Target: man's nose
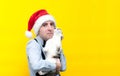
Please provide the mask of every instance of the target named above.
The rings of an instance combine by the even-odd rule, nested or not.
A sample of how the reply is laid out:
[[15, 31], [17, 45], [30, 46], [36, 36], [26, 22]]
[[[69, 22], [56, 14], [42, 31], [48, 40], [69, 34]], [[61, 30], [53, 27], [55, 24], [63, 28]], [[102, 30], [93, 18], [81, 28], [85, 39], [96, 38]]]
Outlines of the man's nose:
[[50, 29], [50, 30], [54, 28], [49, 24], [48, 25], [48, 29]]

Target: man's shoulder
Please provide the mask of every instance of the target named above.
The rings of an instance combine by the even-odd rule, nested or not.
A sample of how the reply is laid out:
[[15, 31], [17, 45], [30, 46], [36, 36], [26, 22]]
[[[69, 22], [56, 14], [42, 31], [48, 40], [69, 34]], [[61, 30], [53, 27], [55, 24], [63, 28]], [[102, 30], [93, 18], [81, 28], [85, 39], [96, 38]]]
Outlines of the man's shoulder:
[[28, 45], [36, 42], [34, 41], [36, 40], [32, 39], [28, 41], [27, 44]]
[[29, 40], [27, 43], [27, 47], [30, 46], [37, 46], [39, 44], [33, 39]]

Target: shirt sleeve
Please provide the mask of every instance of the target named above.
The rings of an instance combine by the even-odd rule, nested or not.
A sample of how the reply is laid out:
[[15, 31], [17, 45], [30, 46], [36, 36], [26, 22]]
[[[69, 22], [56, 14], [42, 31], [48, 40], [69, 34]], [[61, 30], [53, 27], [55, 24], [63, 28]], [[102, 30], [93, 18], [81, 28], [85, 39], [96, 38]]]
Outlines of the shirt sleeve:
[[57, 69], [56, 68], [56, 65], [52, 63], [42, 59], [41, 51], [42, 47], [40, 47], [40, 45], [33, 40], [31, 41], [27, 44], [27, 49], [26, 47], [28, 59], [29, 64], [32, 68], [32, 69], [36, 71], [41, 71], [39, 70], [44, 71], [48, 71], [46, 72], [53, 70]]
[[61, 71], [65, 71], [66, 69], [66, 59], [63, 53], [63, 50], [60, 55], [61, 67], [62, 65], [61, 70]]

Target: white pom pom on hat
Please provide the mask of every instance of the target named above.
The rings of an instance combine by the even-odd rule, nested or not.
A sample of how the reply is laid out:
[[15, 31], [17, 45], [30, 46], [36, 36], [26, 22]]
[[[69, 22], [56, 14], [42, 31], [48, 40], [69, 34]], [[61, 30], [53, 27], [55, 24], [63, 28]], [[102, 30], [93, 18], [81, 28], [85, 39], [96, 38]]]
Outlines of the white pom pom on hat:
[[29, 31], [25, 31], [25, 33], [26, 37], [31, 38], [32, 38], [32, 33]]
[[34, 31], [37, 36], [39, 30], [43, 23], [49, 20], [53, 21], [55, 24], [56, 25], [55, 19], [53, 18], [54, 17], [49, 14], [48, 13], [46, 10], [42, 9], [40, 10], [36, 11], [38, 12], [33, 13], [28, 22], [28, 28], [26, 32], [25, 33], [26, 37], [31, 38], [32, 38], [32, 31], [31, 33], [32, 27]]

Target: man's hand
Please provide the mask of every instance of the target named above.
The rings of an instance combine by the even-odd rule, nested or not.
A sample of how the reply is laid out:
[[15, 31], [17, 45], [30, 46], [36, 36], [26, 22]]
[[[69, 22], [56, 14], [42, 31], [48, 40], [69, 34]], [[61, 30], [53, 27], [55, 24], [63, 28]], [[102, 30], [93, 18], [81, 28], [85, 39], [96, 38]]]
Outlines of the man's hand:
[[60, 59], [56, 59], [56, 71], [59, 72], [61, 68], [61, 64]]

